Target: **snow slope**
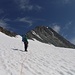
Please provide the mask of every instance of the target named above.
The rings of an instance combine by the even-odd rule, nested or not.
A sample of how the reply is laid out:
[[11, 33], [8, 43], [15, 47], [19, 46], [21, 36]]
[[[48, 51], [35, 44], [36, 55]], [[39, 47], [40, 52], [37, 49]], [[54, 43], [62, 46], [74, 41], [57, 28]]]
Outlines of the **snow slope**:
[[75, 75], [75, 49], [61, 48], [55, 47], [55, 46], [42, 43], [36, 40], [35, 41], [29, 40], [29, 43], [28, 52], [24, 52], [24, 48], [23, 43], [21, 40], [21, 37], [19, 36], [15, 37], [17, 38], [11, 37], [10, 37], [0, 32], [0, 75]]

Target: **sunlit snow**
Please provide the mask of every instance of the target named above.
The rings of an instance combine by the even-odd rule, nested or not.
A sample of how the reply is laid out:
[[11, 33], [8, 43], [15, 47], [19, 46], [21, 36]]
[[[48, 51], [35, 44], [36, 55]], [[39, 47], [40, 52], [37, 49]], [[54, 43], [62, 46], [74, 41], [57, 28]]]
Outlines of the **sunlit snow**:
[[20, 36], [14, 37], [10, 37], [0, 32], [0, 75], [75, 75], [75, 49], [63, 48], [56, 47], [52, 45], [47, 45], [49, 44], [42, 43], [36, 40], [32, 41], [33, 40], [28, 40], [29, 42], [28, 48], [28, 52], [25, 52], [24, 50], [24, 46]]

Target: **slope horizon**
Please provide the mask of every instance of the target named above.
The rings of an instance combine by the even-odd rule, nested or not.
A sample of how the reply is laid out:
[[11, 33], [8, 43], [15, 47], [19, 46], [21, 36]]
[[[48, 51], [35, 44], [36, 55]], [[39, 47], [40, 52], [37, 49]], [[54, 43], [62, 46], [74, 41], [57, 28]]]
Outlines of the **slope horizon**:
[[[59, 47], [65, 47], [66, 48], [67, 47], [67, 48], [70, 47], [70, 45], [69, 46], [65, 46], [67, 44], [71, 43], [63, 37], [60, 34], [55, 31], [54, 31], [54, 29], [52, 30], [52, 28], [51, 27], [45, 26], [44, 25], [41, 25], [41, 26], [36, 26], [36, 27], [34, 27], [34, 29], [30, 30], [26, 33], [25, 34], [28, 34], [28, 36], [32, 34], [28, 34], [28, 32], [30, 33], [31, 31], [35, 30], [36, 28], [43, 28], [43, 27], [48, 29], [51, 29], [52, 31], [51, 32], [47, 31], [47, 33], [51, 33], [48, 35], [50, 38], [51, 36], [49, 36], [51, 34], [54, 36], [54, 35], [58, 35], [58, 36], [55, 36], [56, 38], [59, 38], [59, 40], [58, 41], [60, 40], [63, 40], [64, 39], [66, 43], [65, 43], [65, 45], [62, 44], [61, 46], [61, 43], [59, 45], [53, 44], [54, 45]], [[16, 36], [16, 35], [20, 35], [16, 33], [5, 29], [5, 28], [0, 27], [0, 31], [10, 36]], [[44, 39], [46, 42], [44, 42], [45, 43], [47, 42], [46, 39], [49, 39], [49, 38], [46, 38]], [[42, 31], [37, 31], [37, 33]], [[75, 48], [75, 47], [71, 47], [71, 48]], [[41, 36], [37, 34], [38, 36]], [[59, 37], [61, 37], [60, 39]], [[43, 30], [44, 33], [44, 30]], [[40, 33], [43, 34], [43, 33]], [[54, 38], [54, 37], [51, 37]], [[57, 42], [57, 41], [54, 41]], [[37, 39], [37, 40], [39, 40]], [[49, 41], [48, 42], [49, 43]], [[52, 44], [52, 43], [50, 42]], [[36, 33], [36, 32], [35, 32]], [[46, 34], [45, 34], [46, 35]], [[22, 35], [21, 35], [22, 36]], [[60, 35], [60, 36], [59, 36]], [[30, 37], [31, 38], [31, 37]], [[36, 38], [35, 38], [36, 39]], [[41, 39], [42, 39], [42, 38]], [[54, 39], [53, 39], [54, 40]], [[39, 41], [40, 41], [40, 40]], [[42, 42], [42, 41], [41, 41]], [[67, 41], [67, 42], [66, 41]], [[72, 43], [71, 44], [72, 44]]]

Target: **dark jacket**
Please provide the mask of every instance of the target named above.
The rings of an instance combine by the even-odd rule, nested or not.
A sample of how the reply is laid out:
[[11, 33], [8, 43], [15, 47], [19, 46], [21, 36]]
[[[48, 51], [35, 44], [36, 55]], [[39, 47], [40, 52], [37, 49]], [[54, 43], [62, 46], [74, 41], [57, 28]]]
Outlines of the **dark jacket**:
[[28, 41], [26, 36], [22, 36], [22, 41], [27, 44], [28, 44]]

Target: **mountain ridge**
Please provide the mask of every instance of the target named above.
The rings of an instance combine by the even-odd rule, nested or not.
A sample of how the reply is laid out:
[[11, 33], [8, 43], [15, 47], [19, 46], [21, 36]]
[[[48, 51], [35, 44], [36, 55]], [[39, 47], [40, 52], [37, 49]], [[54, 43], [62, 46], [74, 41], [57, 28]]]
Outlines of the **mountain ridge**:
[[0, 26], [0, 32], [1, 32], [11, 37], [15, 37], [17, 34], [6, 29]]
[[[75, 45], [71, 43], [59, 34], [52, 29], [52, 28], [44, 26], [38, 26], [33, 29], [27, 32], [26, 34], [28, 38], [28, 39], [32, 39], [33, 41], [33, 38], [41, 42], [49, 44], [53, 44], [55, 46], [60, 47], [71, 48], [75, 48]], [[0, 28], [0, 32], [1, 32], [11, 37], [15, 37], [17, 34], [13, 32], [7, 30], [1, 27]]]
[[60, 47], [71, 48], [75, 48], [75, 45], [71, 43], [59, 34], [52, 29], [52, 28], [44, 26], [38, 26], [36, 27], [32, 30], [28, 32], [27, 31], [27, 35], [28, 39], [32, 39], [33, 41], [33, 37], [34, 38], [39, 41], [44, 42], [42, 43], [53, 44], [55, 46]]

